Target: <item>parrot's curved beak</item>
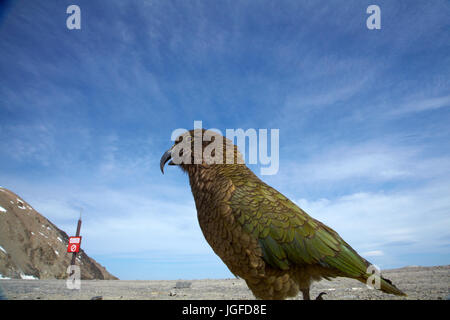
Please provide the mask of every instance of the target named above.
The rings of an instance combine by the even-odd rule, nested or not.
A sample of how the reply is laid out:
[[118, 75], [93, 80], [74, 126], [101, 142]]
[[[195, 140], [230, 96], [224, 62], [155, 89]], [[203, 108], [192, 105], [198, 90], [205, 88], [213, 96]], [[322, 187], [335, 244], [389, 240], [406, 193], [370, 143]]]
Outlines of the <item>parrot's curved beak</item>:
[[[164, 153], [161, 158], [160, 163], [160, 168], [162, 173], [164, 174], [164, 167], [167, 162], [171, 159], [171, 151], [170, 149]], [[169, 163], [169, 165], [174, 165], [174, 164], [171, 160]]]

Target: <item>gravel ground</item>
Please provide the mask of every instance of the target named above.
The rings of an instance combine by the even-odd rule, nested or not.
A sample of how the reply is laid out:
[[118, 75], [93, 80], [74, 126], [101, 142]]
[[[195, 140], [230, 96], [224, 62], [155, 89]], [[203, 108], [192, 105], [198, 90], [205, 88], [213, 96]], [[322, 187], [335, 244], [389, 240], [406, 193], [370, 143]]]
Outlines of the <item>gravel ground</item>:
[[[33, 300], [37, 299], [46, 300], [89, 300], [94, 297], [100, 296], [105, 300], [183, 300], [187, 299], [198, 300], [212, 300], [221, 299], [232, 300], [255, 299], [247, 287], [244, 281], [240, 279], [230, 279], [218, 280], [214, 279], [192, 280], [129, 281], [125, 280], [82, 280], [80, 290], [67, 290], [65, 280], [26, 280], [8, 279], [0, 281], [0, 291], [6, 299], [19, 300]], [[324, 280], [313, 284], [310, 296], [315, 297], [321, 292], [326, 292], [324, 300], [364, 300], [403, 299], [450, 300], [450, 266], [438, 266], [436, 267], [409, 267], [383, 271], [383, 276], [389, 279], [407, 294], [407, 297], [399, 297], [368, 289], [365, 285], [355, 280], [344, 278], [338, 278], [332, 281]], [[295, 299], [302, 299], [300, 295]]]

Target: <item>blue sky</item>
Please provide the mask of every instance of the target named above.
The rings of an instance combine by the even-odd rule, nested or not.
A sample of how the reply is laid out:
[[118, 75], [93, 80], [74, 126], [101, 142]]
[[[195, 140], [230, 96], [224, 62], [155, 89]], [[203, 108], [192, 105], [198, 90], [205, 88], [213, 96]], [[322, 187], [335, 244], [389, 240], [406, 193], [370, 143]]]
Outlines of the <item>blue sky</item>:
[[[432, 5], [424, 1], [154, 1], [78, 1], [18, 1], [2, 2], [0, 19], [0, 185], [17, 193], [68, 234], [74, 234], [79, 210], [84, 209], [82, 232], [84, 250], [120, 279], [188, 279], [233, 277], [226, 267], [208, 246], [201, 233], [186, 175], [176, 168], [168, 167], [164, 177], [159, 170], [159, 158], [171, 146], [170, 135], [175, 128], [192, 128], [194, 120], [201, 120], [205, 128], [280, 129], [280, 166], [277, 174], [261, 178], [297, 203], [311, 215], [329, 225], [366, 258], [385, 269], [410, 265], [441, 265], [450, 263], [450, 2], [435, 0]], [[73, 3], [81, 7], [81, 30], [68, 30], [66, 8]], [[376, 3], [381, 9], [381, 30], [368, 30], [366, 7]], [[259, 175], [258, 165], [251, 168]]]

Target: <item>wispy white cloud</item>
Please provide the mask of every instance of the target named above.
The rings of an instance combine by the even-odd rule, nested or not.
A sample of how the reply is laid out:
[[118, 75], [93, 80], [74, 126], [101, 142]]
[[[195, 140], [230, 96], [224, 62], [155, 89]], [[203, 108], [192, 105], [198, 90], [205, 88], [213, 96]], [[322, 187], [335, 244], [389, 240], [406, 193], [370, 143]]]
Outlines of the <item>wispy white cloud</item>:
[[363, 252], [362, 255], [368, 257], [378, 256], [382, 256], [384, 255], [383, 251], [379, 250], [375, 250], [371, 251]]
[[[338, 197], [331, 199], [325, 198], [314, 200], [300, 199], [296, 202], [313, 217], [323, 222], [335, 230], [356, 249], [361, 251], [367, 257], [384, 257], [381, 261], [385, 262], [391, 259], [395, 259], [395, 255], [426, 250], [442, 254], [444, 256], [450, 255], [449, 242], [441, 240], [450, 236], [449, 228], [450, 222], [450, 199], [446, 196], [450, 186], [447, 182], [437, 182], [418, 187], [387, 192], [359, 192]], [[376, 254], [380, 252], [384, 254]]]
[[47, 165], [50, 163], [51, 154], [53, 154], [56, 146], [53, 134], [53, 128], [44, 124], [31, 124], [4, 125], [0, 127], [0, 143], [8, 147], [1, 151], [4, 155], [12, 158], [16, 161], [30, 160], [39, 162], [40, 164]]
[[[128, 189], [121, 186], [116, 188], [97, 185], [92, 185], [88, 182], [85, 186], [67, 185], [63, 188], [54, 186], [42, 186], [40, 190], [35, 190], [29, 185], [24, 187], [33, 199], [29, 201], [32, 206], [63, 230], [70, 234], [74, 232], [79, 213], [83, 208], [83, 220], [82, 233], [88, 241], [84, 245], [85, 250], [93, 255], [100, 254], [117, 255], [134, 254], [149, 252], [169, 252], [174, 255], [183, 253], [208, 254], [210, 250], [203, 238], [198, 224], [194, 203], [187, 186], [182, 191], [177, 187], [160, 187], [161, 191], [169, 197], [174, 196], [179, 201], [166, 201], [161, 199], [161, 195], [150, 188], [144, 186], [142, 190]], [[41, 197], [35, 195], [41, 193]]]
[[374, 140], [356, 144], [344, 144], [329, 146], [315, 147], [313, 154], [303, 156], [290, 145], [288, 152], [299, 155], [293, 159], [289, 158], [280, 164], [280, 175], [269, 177], [270, 181], [287, 186], [295, 186], [300, 180], [302, 185], [308, 186], [320, 184], [340, 188], [348, 182], [365, 184], [372, 183], [395, 182], [423, 179], [430, 179], [447, 175], [450, 168], [450, 157], [444, 155], [436, 156], [427, 155], [423, 145], [407, 145], [398, 141], [386, 139], [386, 141]]
[[403, 165], [408, 157], [408, 151], [405, 155], [398, 152], [393, 153], [382, 146], [376, 148], [372, 148], [366, 145], [361, 146], [337, 148], [327, 151], [326, 154], [317, 155], [310, 161], [300, 166], [298, 174], [303, 176], [306, 180], [323, 181], [340, 181], [350, 179], [367, 179], [385, 181], [413, 174], [407, 169]]
[[388, 116], [399, 116], [408, 114], [421, 112], [434, 110], [447, 107], [450, 107], [450, 94], [445, 96], [435, 97], [418, 100], [408, 102], [396, 108], [393, 108], [391, 112], [388, 113]]

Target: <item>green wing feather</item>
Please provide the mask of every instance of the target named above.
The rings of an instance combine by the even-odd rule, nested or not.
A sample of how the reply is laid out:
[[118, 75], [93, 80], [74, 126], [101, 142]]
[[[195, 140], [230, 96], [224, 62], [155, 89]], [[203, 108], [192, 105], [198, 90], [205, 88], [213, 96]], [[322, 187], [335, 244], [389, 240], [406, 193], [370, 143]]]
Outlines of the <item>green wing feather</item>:
[[253, 175], [234, 177], [233, 182], [235, 190], [230, 201], [230, 205], [236, 214], [237, 219], [244, 229], [257, 238], [262, 249], [264, 260], [272, 266], [286, 271], [293, 265], [304, 265], [319, 264], [337, 271], [344, 276], [355, 278], [367, 278], [367, 272], [368, 262], [357, 254], [335, 231], [309, 216], [308, 214], [280, 193], [263, 182]]

